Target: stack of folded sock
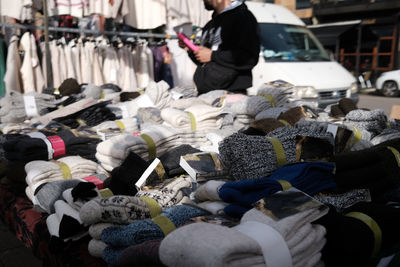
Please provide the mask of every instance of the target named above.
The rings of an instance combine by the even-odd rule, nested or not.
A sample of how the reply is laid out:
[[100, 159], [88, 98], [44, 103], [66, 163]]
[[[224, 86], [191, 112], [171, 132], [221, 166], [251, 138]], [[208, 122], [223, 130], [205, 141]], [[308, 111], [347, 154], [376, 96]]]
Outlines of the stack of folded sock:
[[123, 251], [131, 246], [138, 245], [150, 240], [160, 240], [169, 234], [192, 218], [209, 214], [208, 212], [193, 206], [185, 205], [178, 205], [164, 210], [157, 216], [151, 219], [138, 220], [126, 226], [118, 226], [108, 227], [103, 230], [101, 234], [101, 240], [107, 244], [107, 245], [102, 254], [102, 258], [110, 265], [114, 265], [117, 263], [118, 259]]
[[121, 132], [131, 133], [140, 131], [139, 127], [140, 121], [139, 123], [138, 118], [123, 118], [123, 119], [111, 121], [106, 121], [99, 124], [91, 128], [96, 131], [103, 131], [111, 129], [117, 129]]
[[33, 200], [36, 190], [43, 184], [54, 181], [69, 179], [78, 179], [82, 178], [87, 177], [96, 173], [98, 169], [98, 164], [92, 161], [83, 158], [78, 156], [70, 156], [64, 157], [56, 161], [31, 161], [25, 165], [25, 172], [27, 173], [26, 180], [27, 185], [26, 192], [27, 196], [32, 200]]
[[55, 97], [47, 94], [41, 94], [34, 92], [28, 93], [24, 95], [18, 92], [13, 91], [5, 95], [0, 101], [0, 119], [2, 123], [15, 122], [22, 122], [28, 118], [32, 117], [36, 117], [42, 115], [47, 112], [47, 108], [51, 108], [55, 107]]
[[65, 243], [70, 240], [74, 241], [84, 237], [87, 233], [87, 226], [82, 221], [79, 216], [79, 211], [83, 204], [91, 199], [99, 198], [100, 194], [93, 183], [85, 182], [80, 182], [75, 186], [62, 192], [62, 198], [54, 202], [54, 212], [47, 217], [46, 224], [51, 237], [50, 240], [49, 247], [50, 251], [57, 253], [62, 251]]
[[186, 108], [185, 110], [181, 110], [173, 108], [164, 108], [161, 112], [161, 116], [164, 121], [164, 124], [175, 129], [182, 131], [204, 131], [212, 129], [219, 129], [222, 125], [222, 117], [220, 117], [225, 107], [213, 107], [209, 105], [203, 104], [199, 104]]
[[345, 116], [344, 124], [356, 127], [358, 129], [362, 129], [367, 131], [371, 133], [371, 138], [381, 133], [387, 126], [387, 117], [382, 109], [377, 109], [369, 111], [358, 109], [351, 111]]
[[240, 130], [248, 128], [249, 124], [254, 120], [256, 115], [262, 111], [267, 109], [271, 107], [271, 103], [266, 98], [259, 96], [248, 96], [230, 105], [230, 107], [226, 109], [234, 114], [235, 114], [235, 118], [234, 125], [235, 129]]
[[163, 154], [170, 149], [179, 145], [177, 142], [176, 132], [174, 129], [161, 125], [150, 125], [144, 129], [143, 129], [140, 136], [135, 136], [132, 134], [122, 134], [111, 138], [100, 143], [97, 147], [96, 157], [104, 168], [109, 171], [116, 167], [120, 166], [130, 151], [132, 151], [139, 155], [145, 160], [152, 159]]
[[106, 101], [105, 102], [101, 102], [93, 105], [80, 111], [64, 117], [60, 117], [55, 119], [54, 120], [70, 127], [74, 129], [80, 126], [87, 126], [92, 127], [97, 125], [105, 121], [113, 120], [117, 119], [116, 118], [115, 114], [106, 106], [110, 103]]
[[[35, 160], [48, 160], [53, 157], [54, 158], [66, 155], [76, 155], [88, 159], [95, 160], [95, 156], [97, 144], [101, 141], [100, 139], [82, 135], [77, 136], [69, 130], [63, 130], [54, 135], [55, 134], [45, 133], [48, 137], [41, 136], [44, 138], [34, 138], [27, 135], [22, 135], [10, 136], [4, 144], [5, 156], [8, 160], [13, 161], [29, 162]], [[49, 144], [51, 146], [49, 139], [55, 139], [60, 146], [57, 150], [57, 154], [53, 153], [54, 147], [48, 147]]]
[[282, 184], [284, 183], [294, 187], [310, 195], [323, 191], [335, 191], [337, 187], [333, 179], [335, 164], [328, 162], [310, 162], [306, 163], [300, 163], [282, 166], [273, 172], [271, 176], [248, 180], [223, 182], [221, 181], [210, 181], [201, 186], [196, 190], [195, 195], [196, 199], [202, 201], [206, 200], [213, 201], [222, 201], [230, 204], [223, 208], [225, 213], [233, 217], [240, 217], [251, 208], [254, 203], [261, 199], [284, 189]]
[[320, 225], [312, 225], [311, 223], [327, 213], [314, 209], [309, 209], [277, 221], [253, 208], [242, 217], [240, 224], [231, 228], [215, 224], [199, 222], [186, 225], [178, 229], [163, 239], [159, 248], [159, 256], [163, 264], [167, 266], [299, 266], [322, 266], [321, 257], [321, 250], [326, 242], [325, 236], [326, 232], [325, 228]]

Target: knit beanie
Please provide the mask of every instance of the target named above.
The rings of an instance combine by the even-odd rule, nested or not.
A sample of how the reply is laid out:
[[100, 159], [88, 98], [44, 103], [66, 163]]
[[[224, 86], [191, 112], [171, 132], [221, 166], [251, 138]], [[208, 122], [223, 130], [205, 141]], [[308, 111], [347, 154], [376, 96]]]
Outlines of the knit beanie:
[[81, 92], [81, 90], [80, 86], [77, 81], [73, 78], [67, 78], [69, 79], [65, 79], [61, 84], [58, 89], [59, 89], [61, 95], [64, 96], [68, 95], [77, 94]]

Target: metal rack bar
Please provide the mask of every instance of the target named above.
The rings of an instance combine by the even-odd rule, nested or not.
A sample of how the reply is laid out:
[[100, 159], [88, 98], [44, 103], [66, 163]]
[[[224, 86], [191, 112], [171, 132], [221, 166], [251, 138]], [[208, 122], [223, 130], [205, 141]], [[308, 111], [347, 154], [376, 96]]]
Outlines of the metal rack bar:
[[[116, 36], [114, 35], [121, 36], [133, 37], [154, 38], [158, 38], [177, 39], [177, 35], [160, 34], [156, 33], [140, 32], [132, 32], [106, 31], [102, 31], [83, 29], [72, 28], [62, 27], [53, 27], [49, 26], [48, 29], [49, 32], [60, 32], [75, 33], [86, 34], [103, 35]], [[42, 26], [16, 24], [0, 23], [0, 27], [16, 28], [25, 29], [39, 30], [43, 30], [46, 28]]]

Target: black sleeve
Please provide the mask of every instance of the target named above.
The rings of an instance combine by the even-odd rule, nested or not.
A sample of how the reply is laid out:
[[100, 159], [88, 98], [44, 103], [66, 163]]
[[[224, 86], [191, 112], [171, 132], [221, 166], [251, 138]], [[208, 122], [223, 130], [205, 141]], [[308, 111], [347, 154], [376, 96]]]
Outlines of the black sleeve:
[[217, 51], [213, 51], [212, 56], [212, 61], [224, 66], [240, 70], [250, 70], [257, 64], [260, 50], [260, 46], [259, 29], [258, 24], [254, 16], [249, 12], [238, 13], [238, 16], [232, 20], [225, 23], [225, 28], [222, 33], [223, 44], [219, 48]]

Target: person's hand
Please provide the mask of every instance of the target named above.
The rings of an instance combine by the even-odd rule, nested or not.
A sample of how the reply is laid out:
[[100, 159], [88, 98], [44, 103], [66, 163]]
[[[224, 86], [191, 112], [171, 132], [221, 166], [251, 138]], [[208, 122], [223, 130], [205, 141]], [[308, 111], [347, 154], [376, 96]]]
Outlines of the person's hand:
[[208, 48], [203, 46], [199, 46], [198, 48], [200, 48], [195, 52], [194, 52], [196, 59], [201, 63], [206, 63], [211, 61], [212, 50]]
[[183, 41], [179, 39], [178, 42], [179, 47], [187, 51], [190, 49], [185, 45]]

